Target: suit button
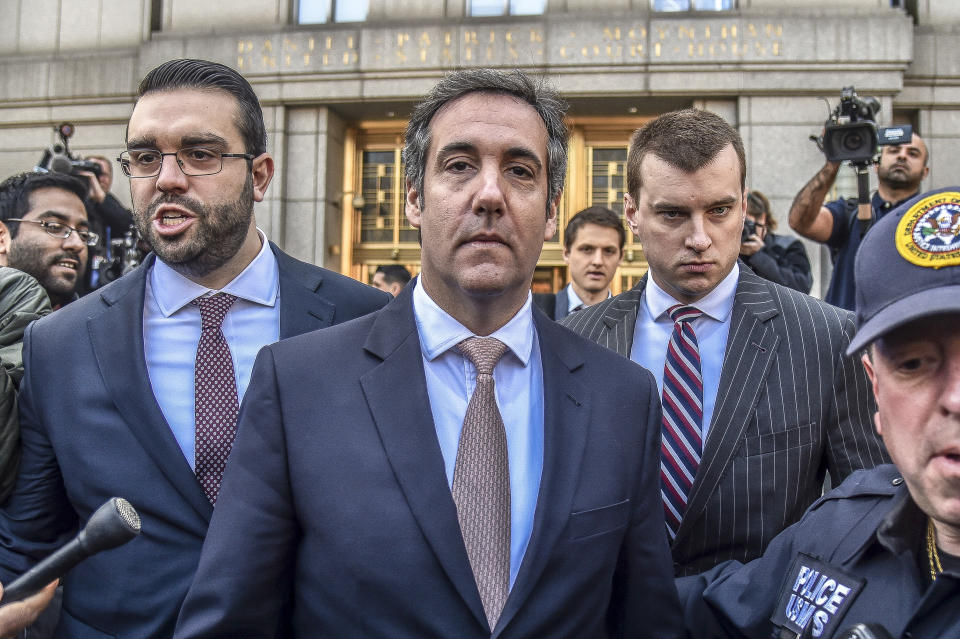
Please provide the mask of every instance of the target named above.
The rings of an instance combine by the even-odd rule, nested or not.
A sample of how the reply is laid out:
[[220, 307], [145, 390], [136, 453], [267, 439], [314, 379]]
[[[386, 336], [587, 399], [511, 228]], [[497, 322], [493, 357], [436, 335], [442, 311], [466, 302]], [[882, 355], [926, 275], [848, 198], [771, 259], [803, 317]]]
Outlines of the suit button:
[[897, 486], [901, 485], [904, 481], [902, 477], [898, 477], [892, 480], [892, 484], [893, 486]]

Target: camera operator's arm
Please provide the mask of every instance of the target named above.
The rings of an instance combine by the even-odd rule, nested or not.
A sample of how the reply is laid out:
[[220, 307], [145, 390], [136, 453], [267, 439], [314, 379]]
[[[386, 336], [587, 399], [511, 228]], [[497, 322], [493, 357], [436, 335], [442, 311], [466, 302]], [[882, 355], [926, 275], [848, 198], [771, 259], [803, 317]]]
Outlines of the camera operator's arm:
[[804, 246], [800, 240], [790, 237], [769, 235], [767, 239], [761, 244], [762, 248], [750, 254], [745, 254], [744, 250], [749, 244], [745, 241], [741, 246], [741, 257], [755, 273], [768, 280], [808, 294], [812, 286], [812, 277], [810, 264]]
[[834, 183], [841, 163], [828, 161], [814, 177], [803, 187], [794, 200], [789, 211], [789, 224], [794, 231], [807, 238], [819, 242], [824, 243], [828, 241], [833, 231], [833, 217], [829, 209], [824, 206], [825, 199], [829, 190]]
[[75, 175], [80, 176], [86, 180], [89, 186], [88, 189], [88, 197], [93, 203], [100, 204], [106, 196], [106, 193], [102, 187], [97, 176], [92, 171], [75, 171]]

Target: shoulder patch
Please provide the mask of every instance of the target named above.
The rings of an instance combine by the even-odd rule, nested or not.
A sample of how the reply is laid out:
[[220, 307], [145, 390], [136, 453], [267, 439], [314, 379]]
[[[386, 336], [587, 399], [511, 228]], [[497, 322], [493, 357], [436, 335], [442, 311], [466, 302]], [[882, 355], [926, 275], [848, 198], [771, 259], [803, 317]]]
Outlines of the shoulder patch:
[[895, 238], [895, 243], [898, 251], [903, 258], [914, 265], [936, 269], [960, 264], [960, 196], [960, 192], [947, 190], [939, 192], [921, 199], [910, 207], [903, 215], [898, 223]]
[[799, 552], [783, 582], [775, 611], [770, 620], [779, 627], [814, 638], [831, 636], [849, 607], [859, 594], [865, 584], [865, 580], [853, 576], [838, 567], [823, 562]]

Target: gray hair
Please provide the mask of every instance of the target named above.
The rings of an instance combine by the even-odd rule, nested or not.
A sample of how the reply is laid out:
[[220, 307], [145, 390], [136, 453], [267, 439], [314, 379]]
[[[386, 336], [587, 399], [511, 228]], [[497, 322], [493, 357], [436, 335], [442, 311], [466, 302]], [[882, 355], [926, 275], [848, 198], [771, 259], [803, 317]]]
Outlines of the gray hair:
[[516, 97], [534, 108], [544, 123], [548, 137], [547, 151], [548, 206], [562, 191], [566, 172], [567, 158], [567, 129], [563, 119], [568, 105], [554, 89], [543, 80], [535, 81], [518, 69], [508, 72], [491, 69], [481, 68], [455, 71], [444, 77], [413, 110], [406, 130], [403, 157], [405, 164], [405, 177], [415, 187], [422, 207], [427, 154], [430, 143], [430, 122], [443, 106], [467, 94], [477, 92], [499, 93]]

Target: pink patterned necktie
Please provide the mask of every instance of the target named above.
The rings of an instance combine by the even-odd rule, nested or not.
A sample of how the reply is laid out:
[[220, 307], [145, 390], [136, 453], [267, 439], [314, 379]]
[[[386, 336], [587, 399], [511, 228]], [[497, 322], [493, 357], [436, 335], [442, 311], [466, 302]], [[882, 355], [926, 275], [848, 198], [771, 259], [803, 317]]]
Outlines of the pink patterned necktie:
[[667, 310], [674, 323], [673, 331], [668, 345], [663, 380], [662, 406], [663, 410], [661, 447], [661, 491], [668, 531], [671, 540], [675, 537], [687, 505], [687, 498], [699, 466], [702, 448], [703, 388], [698, 341], [691, 322], [702, 316], [703, 312], [694, 307], [676, 304]]
[[218, 293], [212, 296], [200, 297], [191, 302], [200, 308], [202, 326], [201, 335], [198, 345], [195, 366], [195, 473], [210, 502], [215, 505], [227, 460], [235, 437], [239, 405], [233, 362], [229, 347], [221, 328], [224, 317], [237, 297], [223, 293]]
[[452, 488], [453, 498], [457, 507], [458, 518], [470, 563], [490, 628], [494, 629], [509, 593], [510, 551], [510, 482], [506, 436], [502, 418], [496, 403], [493, 369], [506, 350], [506, 345], [494, 338], [468, 338], [458, 344], [458, 349], [477, 369], [476, 387], [469, 401], [459, 441]]

